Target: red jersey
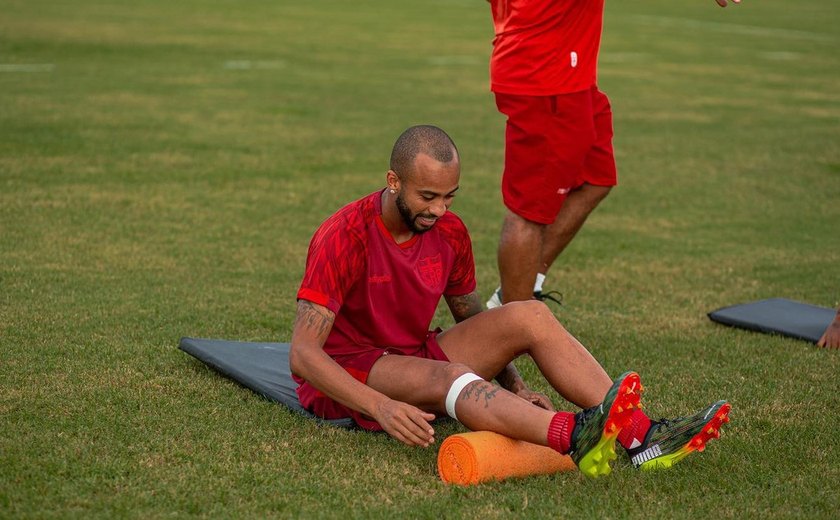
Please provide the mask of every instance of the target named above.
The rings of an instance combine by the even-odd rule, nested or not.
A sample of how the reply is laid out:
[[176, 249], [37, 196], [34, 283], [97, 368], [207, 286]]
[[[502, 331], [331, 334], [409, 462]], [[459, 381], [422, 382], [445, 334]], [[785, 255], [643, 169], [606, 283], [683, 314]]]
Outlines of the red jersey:
[[491, 91], [517, 95], [542, 96], [562, 94], [587, 90], [596, 84], [597, 62], [603, 23], [604, 0], [490, 0], [495, 29], [490, 69]]
[[335, 322], [324, 346], [325, 352], [332, 356], [366, 352], [373, 348], [396, 350], [415, 350], [424, 344], [441, 295], [459, 296], [472, 292], [476, 286], [474, 262], [469, 235], [461, 219], [448, 210], [427, 232], [415, 235], [405, 243], [397, 244], [381, 219], [381, 190], [343, 207], [322, 224], [311, 240], [304, 277], [297, 297], [325, 306], [335, 314]]

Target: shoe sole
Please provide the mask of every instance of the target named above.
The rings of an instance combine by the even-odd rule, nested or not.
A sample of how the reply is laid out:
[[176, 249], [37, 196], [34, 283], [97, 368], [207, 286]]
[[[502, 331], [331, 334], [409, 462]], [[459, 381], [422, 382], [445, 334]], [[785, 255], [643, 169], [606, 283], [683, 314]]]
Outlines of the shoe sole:
[[730, 421], [729, 414], [731, 407], [730, 403], [725, 403], [703, 427], [701, 431], [697, 434], [682, 447], [673, 453], [655, 458], [642, 464], [639, 469], [643, 471], [652, 471], [662, 469], [666, 469], [671, 467], [695, 451], [702, 452], [709, 441], [720, 437], [720, 432], [722, 425]]
[[601, 437], [596, 445], [583, 456], [578, 463], [579, 470], [590, 478], [596, 478], [610, 474], [611, 470], [610, 462], [616, 459], [615, 443], [620, 431], [630, 424], [634, 409], [641, 408], [640, 400], [643, 389], [638, 374], [630, 372], [623, 377], [604, 424]]

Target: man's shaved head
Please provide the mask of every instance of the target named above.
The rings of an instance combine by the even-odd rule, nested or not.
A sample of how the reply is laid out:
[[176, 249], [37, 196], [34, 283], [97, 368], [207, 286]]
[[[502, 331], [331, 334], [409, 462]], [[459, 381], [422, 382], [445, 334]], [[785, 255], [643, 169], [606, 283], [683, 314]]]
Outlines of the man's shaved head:
[[419, 153], [423, 153], [442, 163], [448, 163], [458, 157], [458, 151], [452, 139], [440, 128], [429, 125], [419, 125], [408, 128], [395, 142], [390, 159], [390, 169], [397, 173], [400, 178], [404, 179], [412, 173], [414, 169], [413, 165], [416, 157]]

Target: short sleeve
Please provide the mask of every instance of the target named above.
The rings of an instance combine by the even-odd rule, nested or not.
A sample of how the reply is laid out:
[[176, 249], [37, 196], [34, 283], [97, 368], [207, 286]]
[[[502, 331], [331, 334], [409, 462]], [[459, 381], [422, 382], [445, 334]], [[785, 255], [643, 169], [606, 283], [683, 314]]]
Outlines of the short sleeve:
[[454, 250], [455, 260], [444, 293], [448, 296], [461, 296], [472, 292], [476, 289], [475, 268], [474, 259], [470, 236], [463, 222], [452, 213], [453, 218], [451, 224], [445, 227], [444, 238]]
[[339, 213], [324, 222], [314, 235], [310, 243], [304, 276], [297, 297], [323, 306], [337, 314], [343, 303], [347, 294], [364, 272], [365, 264], [365, 246], [353, 224], [346, 214]]

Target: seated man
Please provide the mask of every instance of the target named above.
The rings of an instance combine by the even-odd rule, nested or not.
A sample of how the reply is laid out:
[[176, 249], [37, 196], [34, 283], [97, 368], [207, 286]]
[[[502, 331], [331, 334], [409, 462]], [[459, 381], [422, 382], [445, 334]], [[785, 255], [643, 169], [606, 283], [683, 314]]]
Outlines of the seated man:
[[[477, 293], [470, 237], [462, 221], [448, 210], [459, 187], [460, 165], [458, 151], [447, 134], [434, 126], [415, 126], [405, 131], [395, 143], [386, 177], [387, 187], [340, 209], [320, 226], [311, 241], [304, 277], [298, 295], [298, 305], [291, 345], [290, 366], [299, 384], [297, 392], [304, 408], [323, 418], [352, 417], [361, 428], [384, 431], [408, 445], [430, 446], [435, 440], [431, 420], [446, 413], [472, 430], [487, 430], [568, 453], [584, 473], [593, 477], [609, 473], [616, 440], [626, 448], [637, 468], [668, 467], [695, 450], [701, 450], [728, 419], [729, 405], [721, 400], [691, 417], [652, 423], [641, 410], [639, 401], [642, 388], [638, 375], [630, 371], [613, 381], [585, 348], [565, 330], [542, 301], [515, 302], [484, 312]], [[529, 354], [552, 387], [565, 399], [584, 409], [580, 413], [556, 412], [547, 396], [529, 390], [511, 362], [523, 353]], [[428, 330], [440, 297], [444, 296], [457, 324], [446, 331]]]

